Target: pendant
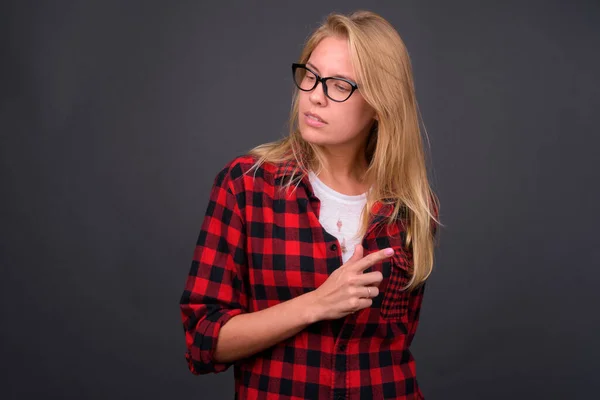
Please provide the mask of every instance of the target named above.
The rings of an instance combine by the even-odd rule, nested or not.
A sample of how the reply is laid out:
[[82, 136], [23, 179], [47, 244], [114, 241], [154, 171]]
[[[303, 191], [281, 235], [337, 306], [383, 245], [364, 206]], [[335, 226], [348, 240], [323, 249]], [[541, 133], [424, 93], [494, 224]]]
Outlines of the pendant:
[[342, 242], [341, 245], [342, 252], [344, 252], [345, 253], [347, 249], [346, 246], [345, 238], [344, 237]]

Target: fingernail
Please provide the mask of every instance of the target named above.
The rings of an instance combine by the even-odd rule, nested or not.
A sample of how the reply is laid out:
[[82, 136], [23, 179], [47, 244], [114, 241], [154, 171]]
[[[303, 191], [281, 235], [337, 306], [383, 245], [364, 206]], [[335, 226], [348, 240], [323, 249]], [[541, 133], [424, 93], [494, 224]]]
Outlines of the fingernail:
[[394, 250], [392, 248], [388, 248], [384, 250], [384, 254], [389, 255], [390, 255], [394, 254]]

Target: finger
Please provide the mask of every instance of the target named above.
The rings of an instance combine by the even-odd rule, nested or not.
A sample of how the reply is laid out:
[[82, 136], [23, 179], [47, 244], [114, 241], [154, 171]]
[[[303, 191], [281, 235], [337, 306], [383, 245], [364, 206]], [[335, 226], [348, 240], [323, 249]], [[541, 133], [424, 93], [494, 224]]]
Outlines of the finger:
[[379, 271], [374, 271], [366, 273], [360, 274], [356, 279], [354, 284], [357, 286], [378, 286], [382, 282], [383, 278], [383, 274]]
[[372, 287], [368, 286], [362, 286], [357, 288], [356, 293], [358, 299], [368, 299], [374, 297], [378, 294]]
[[[394, 250], [391, 248], [387, 248], [371, 253], [360, 260], [358, 262], [354, 263], [353, 270], [357, 272], [362, 272], [368, 268], [372, 265], [378, 262], [390, 258], [394, 254]], [[387, 253], [385, 252], [391, 251], [392, 252]]]
[[378, 287], [372, 286], [365, 286], [364, 289], [364, 296], [361, 297], [366, 298], [371, 298], [371, 299], [376, 297], [379, 295], [379, 291]]
[[361, 310], [372, 306], [373, 302], [373, 300], [369, 298], [362, 298], [358, 299], [357, 305], [353, 312], [356, 312]]
[[343, 264], [352, 264], [358, 261], [363, 258], [363, 248], [360, 244], [356, 244], [354, 247], [354, 251], [351, 257]]

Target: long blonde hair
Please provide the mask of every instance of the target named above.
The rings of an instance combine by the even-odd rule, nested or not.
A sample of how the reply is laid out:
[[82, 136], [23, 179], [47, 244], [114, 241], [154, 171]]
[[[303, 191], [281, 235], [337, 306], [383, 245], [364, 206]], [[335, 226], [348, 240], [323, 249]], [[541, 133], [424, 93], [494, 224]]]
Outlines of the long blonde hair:
[[[405, 248], [412, 251], [413, 266], [410, 280], [406, 286], [409, 291], [416, 288], [429, 277], [433, 268], [436, 223], [441, 225], [437, 218], [439, 203], [429, 185], [421, 135], [419, 127], [418, 112], [410, 60], [404, 43], [392, 25], [379, 15], [368, 11], [357, 11], [347, 16], [335, 13], [329, 15], [324, 23], [308, 38], [300, 57], [299, 63], [306, 63], [312, 52], [322, 39], [332, 36], [347, 39], [361, 95], [374, 109], [378, 117], [368, 137], [365, 152], [368, 167], [364, 176], [367, 182], [373, 182], [373, 186], [367, 197], [366, 209], [370, 210], [376, 201], [394, 205], [394, 210], [387, 220], [388, 226], [398, 222], [398, 218], [403, 218], [406, 227]], [[265, 162], [280, 163], [292, 160], [296, 163], [296, 172], [301, 172], [296, 182], [310, 169], [319, 170], [323, 164], [320, 149], [302, 138], [298, 128], [298, 91], [296, 88], [289, 121], [290, 130], [289, 135], [276, 141], [259, 145], [247, 153], [258, 158], [253, 168]], [[363, 212], [359, 232], [362, 237], [366, 232], [370, 213]], [[294, 182], [294, 174], [284, 187], [288, 187]]]

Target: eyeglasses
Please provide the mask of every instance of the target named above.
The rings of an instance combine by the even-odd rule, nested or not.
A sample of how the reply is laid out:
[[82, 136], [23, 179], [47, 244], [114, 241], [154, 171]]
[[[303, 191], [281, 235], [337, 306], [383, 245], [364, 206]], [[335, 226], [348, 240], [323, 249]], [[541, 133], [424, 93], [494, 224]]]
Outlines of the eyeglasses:
[[307, 67], [306, 64], [299, 64], [295, 63], [291, 65], [295, 84], [301, 91], [312, 91], [321, 81], [323, 88], [324, 94], [333, 101], [338, 102], [345, 102], [359, 86], [357, 84], [344, 78], [330, 77], [321, 78], [318, 74]]

